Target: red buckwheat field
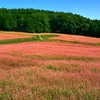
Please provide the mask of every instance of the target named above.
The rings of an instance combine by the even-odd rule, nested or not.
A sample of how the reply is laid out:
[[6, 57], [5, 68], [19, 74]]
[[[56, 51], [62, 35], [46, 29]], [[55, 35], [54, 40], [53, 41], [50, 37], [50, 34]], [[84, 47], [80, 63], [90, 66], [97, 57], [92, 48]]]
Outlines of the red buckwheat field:
[[[58, 36], [54, 37], [48, 39], [48, 41], [36, 41], [24, 42], [18, 43], [0, 44], [0, 98], [4, 98], [0, 100], [100, 100], [100, 44], [100, 39], [96, 38], [81, 36], [70, 35], [58, 34]], [[9, 39], [22, 38], [29, 38], [33, 35], [28, 35], [28, 33], [20, 33], [16, 32], [14, 33], [6, 33], [7, 35], [0, 33], [0, 41], [4, 40], [6, 41], [8, 36]]]

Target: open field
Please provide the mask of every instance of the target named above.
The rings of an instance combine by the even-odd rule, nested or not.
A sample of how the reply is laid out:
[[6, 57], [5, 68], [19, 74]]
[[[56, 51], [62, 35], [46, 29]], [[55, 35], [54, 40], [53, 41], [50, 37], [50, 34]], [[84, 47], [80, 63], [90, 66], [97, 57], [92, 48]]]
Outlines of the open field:
[[74, 43], [85, 44], [89, 44], [92, 45], [90, 44], [94, 45], [92, 44], [96, 45], [100, 45], [100, 38], [89, 37], [83, 36], [77, 35], [79, 36], [73, 35], [71, 35], [59, 34], [59, 37], [53, 37], [54, 40], [58, 40], [68, 42]]
[[[48, 36], [44, 34], [43, 39], [45, 38], [46, 41], [33, 41], [35, 40], [28, 42], [18, 43], [12, 44], [11, 42], [8, 44], [0, 44], [0, 100], [100, 100], [100, 46], [97, 45], [95, 46], [87, 44], [84, 45], [82, 42], [89, 43], [99, 43], [100, 39], [99, 38], [95, 38], [95, 42], [90, 41], [94, 38], [83, 37], [82, 38], [85, 38], [81, 41], [80, 37], [75, 36], [73, 37], [77, 40], [74, 41], [79, 41], [79, 39], [81, 43], [77, 42], [78, 43], [59, 41], [54, 41], [54, 38], [62, 40], [69, 40], [68, 35], [60, 35], [60, 37], [56, 37], [50, 38], [50, 41], [46, 40]], [[29, 38], [33, 35], [25, 33], [25, 37], [30, 36]], [[20, 34], [16, 33], [17, 34], [15, 35], [22, 36], [23, 39], [24, 34], [20, 33]], [[11, 39], [15, 39], [12, 35]], [[8, 34], [12, 34], [8, 33], [6, 34]], [[7, 38], [3, 39], [4, 40]]]
[[15, 32], [0, 32], [0, 40], [15, 39], [18, 38], [27, 38], [31, 36], [26, 33], [21, 33], [17, 32], [19, 33]]

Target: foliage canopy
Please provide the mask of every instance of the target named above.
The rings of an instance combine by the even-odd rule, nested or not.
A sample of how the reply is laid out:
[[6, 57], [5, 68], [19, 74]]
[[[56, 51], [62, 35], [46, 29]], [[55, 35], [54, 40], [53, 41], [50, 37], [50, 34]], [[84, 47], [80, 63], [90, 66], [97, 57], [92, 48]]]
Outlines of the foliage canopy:
[[76, 14], [60, 12], [47, 11], [43, 10], [28, 9], [11, 9], [1, 8], [0, 11], [0, 30], [9, 31], [21, 31], [34, 33], [49, 32], [61, 33], [70, 34], [76, 34], [88, 36], [100, 37], [100, 20], [92, 20]]

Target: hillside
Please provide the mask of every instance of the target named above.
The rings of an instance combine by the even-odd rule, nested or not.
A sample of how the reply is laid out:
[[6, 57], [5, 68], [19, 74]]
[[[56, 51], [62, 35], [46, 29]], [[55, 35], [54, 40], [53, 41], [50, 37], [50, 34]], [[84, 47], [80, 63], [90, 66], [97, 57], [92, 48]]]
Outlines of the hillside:
[[[71, 35], [52, 33], [44, 33], [38, 34], [19, 32], [0, 32], [0, 100], [99, 100], [100, 96], [100, 39], [98, 38], [89, 37], [81, 36]], [[37, 37], [41, 36], [43, 40], [42, 40]], [[35, 39], [31, 38], [34, 36]]]

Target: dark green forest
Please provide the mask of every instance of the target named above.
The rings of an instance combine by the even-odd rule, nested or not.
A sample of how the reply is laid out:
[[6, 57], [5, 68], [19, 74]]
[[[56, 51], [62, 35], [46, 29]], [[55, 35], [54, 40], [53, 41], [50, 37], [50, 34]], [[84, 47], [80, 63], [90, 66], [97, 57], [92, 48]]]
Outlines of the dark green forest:
[[24, 32], [39, 33], [43, 32], [48, 33], [46, 32], [53, 33], [59, 33], [72, 34], [88, 36], [96, 37], [100, 37], [100, 20], [92, 20], [88, 18], [86, 18], [80, 15], [71, 13], [57, 12], [44, 10], [32, 9], [22, 9], [24, 8], [18, 9], [12, 9], [0, 8], [0, 30], [7, 31], [20, 31]]

